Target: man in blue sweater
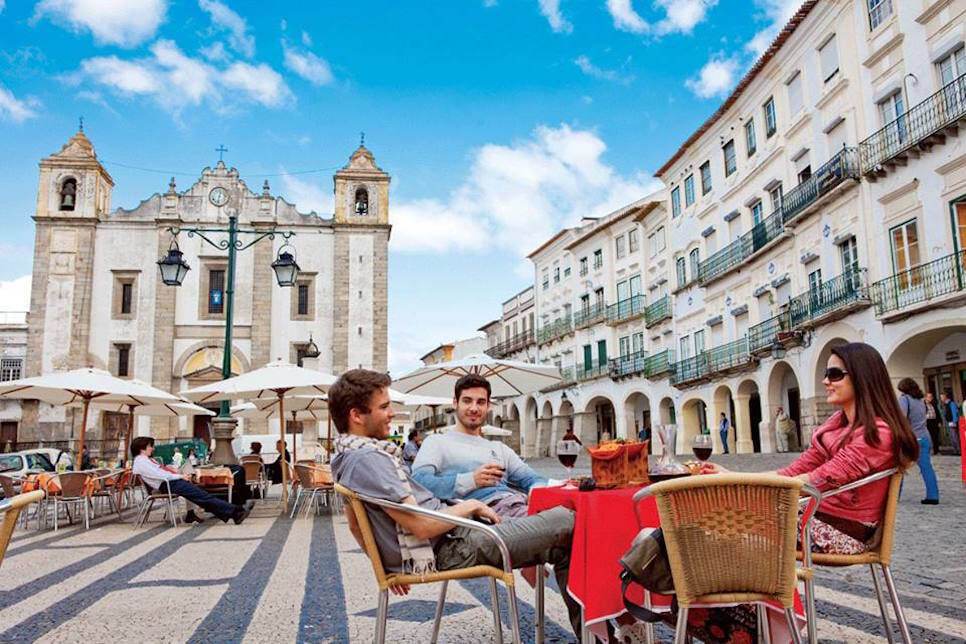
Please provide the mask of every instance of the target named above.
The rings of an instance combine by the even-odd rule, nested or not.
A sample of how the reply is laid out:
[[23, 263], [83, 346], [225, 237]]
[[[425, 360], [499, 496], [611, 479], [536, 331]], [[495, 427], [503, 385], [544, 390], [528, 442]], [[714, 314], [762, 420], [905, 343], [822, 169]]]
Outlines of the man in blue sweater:
[[483, 438], [482, 428], [490, 408], [491, 385], [483, 376], [468, 374], [459, 379], [455, 386], [454, 403], [457, 419], [455, 426], [445, 433], [430, 435], [424, 439], [412, 467], [412, 478], [431, 491], [436, 497], [448, 501], [471, 499], [482, 501], [502, 517], [527, 516], [527, 494], [533, 486], [548, 485], [548, 479], [539, 475], [505, 444]]

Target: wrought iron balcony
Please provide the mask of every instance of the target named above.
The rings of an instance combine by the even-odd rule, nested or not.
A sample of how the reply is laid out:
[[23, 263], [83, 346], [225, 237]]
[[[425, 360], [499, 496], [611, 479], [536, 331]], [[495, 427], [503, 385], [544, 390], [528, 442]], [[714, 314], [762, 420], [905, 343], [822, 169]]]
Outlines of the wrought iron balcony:
[[781, 210], [784, 224], [788, 225], [812, 211], [821, 199], [849, 180], [858, 181], [860, 175], [858, 148], [843, 147], [843, 149], [813, 173], [811, 177], [789, 191], [782, 198]]
[[647, 378], [652, 379], [664, 374], [672, 373], [675, 361], [675, 354], [674, 350], [666, 349], [662, 351], [649, 356], [644, 360], [643, 369], [643, 375]]
[[748, 337], [746, 336], [740, 339], [718, 346], [704, 352], [707, 357], [707, 367], [710, 374], [718, 374], [738, 370], [755, 364], [755, 358], [750, 354]]
[[525, 331], [517, 334], [508, 339], [493, 346], [486, 350], [487, 354], [495, 358], [501, 358], [523, 349], [535, 343], [535, 336], [532, 328]]
[[607, 307], [605, 303], [601, 302], [592, 306], [583, 307], [574, 314], [573, 319], [575, 329], [585, 328], [606, 319]]
[[666, 319], [670, 319], [672, 314], [669, 294], [664, 296], [648, 305], [645, 309], [644, 313], [645, 319], [645, 327], [649, 328]]
[[945, 303], [947, 299], [955, 299], [954, 294], [966, 295], [966, 250], [958, 252], [895, 274], [873, 284], [870, 288], [870, 296], [875, 305], [877, 317], [892, 314], [917, 305], [932, 303]]
[[782, 210], [779, 209], [757, 224], [749, 231], [730, 244], [699, 263], [699, 283], [705, 285], [735, 269], [781, 235], [784, 230]]
[[748, 349], [750, 353], [758, 355], [771, 351], [776, 342], [781, 340], [782, 334], [791, 332], [791, 317], [786, 309], [777, 315], [749, 328], [747, 335], [749, 345]]
[[674, 386], [685, 386], [697, 383], [707, 379], [709, 375], [707, 352], [702, 351], [698, 355], [683, 359], [674, 363], [670, 378], [670, 383]]
[[548, 343], [572, 333], [574, 329], [572, 317], [568, 315], [557, 319], [541, 328], [537, 334], [537, 343], [542, 345]]
[[644, 349], [630, 354], [623, 355], [618, 358], [611, 359], [609, 373], [610, 377], [614, 379], [644, 373], [648, 353]]
[[884, 173], [888, 166], [904, 161], [905, 156], [912, 148], [927, 149], [931, 144], [945, 141], [944, 130], [958, 128], [958, 122], [966, 117], [966, 73], [942, 88], [937, 92], [913, 107], [859, 144], [862, 173], [867, 174]]
[[867, 279], [867, 271], [863, 268], [853, 268], [827, 281], [822, 281], [818, 287], [809, 290], [791, 299], [787, 306], [791, 327], [814, 326], [846, 315], [856, 309], [866, 307], [871, 304]]
[[579, 362], [576, 366], [576, 381], [586, 381], [608, 376], [609, 372], [609, 368], [606, 360], [602, 363], [594, 359], [589, 365], [583, 362]]
[[607, 324], [618, 324], [635, 318], [644, 315], [645, 307], [645, 295], [639, 294], [620, 301], [607, 307]]

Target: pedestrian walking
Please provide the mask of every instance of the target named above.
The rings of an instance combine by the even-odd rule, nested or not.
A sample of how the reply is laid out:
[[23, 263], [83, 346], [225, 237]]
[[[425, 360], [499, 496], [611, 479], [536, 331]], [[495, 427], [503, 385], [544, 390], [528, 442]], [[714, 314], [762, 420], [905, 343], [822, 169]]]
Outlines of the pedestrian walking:
[[948, 437], [955, 455], [960, 455], [959, 423], [960, 413], [959, 405], [952, 399], [952, 393], [950, 389], [945, 389], [940, 396], [941, 408], [947, 430]]
[[919, 445], [918, 466], [926, 488], [926, 496], [920, 503], [928, 505], [935, 505], [939, 503], [939, 492], [937, 478], [931, 462], [931, 439], [926, 424], [927, 412], [928, 408], [923, 399], [924, 395], [919, 386], [913, 378], [902, 378], [898, 384], [898, 388], [901, 393], [899, 397], [899, 407], [908, 420]]
[[940, 428], [941, 416], [939, 409], [932, 392], [926, 392], [924, 400], [926, 407], [926, 422], [927, 430], [930, 436], [933, 455], [938, 455], [940, 443]]
[[722, 412], [719, 424], [719, 433], [721, 440], [724, 454], [729, 454], [728, 443], [728, 438], [730, 426], [730, 423], [725, 413]]
[[782, 407], [778, 407], [775, 416], [775, 424], [776, 452], [783, 453], [789, 451], [787, 428], [789, 418]]

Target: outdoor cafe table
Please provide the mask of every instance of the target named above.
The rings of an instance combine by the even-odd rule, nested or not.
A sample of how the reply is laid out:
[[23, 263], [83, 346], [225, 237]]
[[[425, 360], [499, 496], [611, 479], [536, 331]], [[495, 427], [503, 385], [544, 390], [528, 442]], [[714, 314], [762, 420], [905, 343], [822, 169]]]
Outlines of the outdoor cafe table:
[[[561, 505], [575, 511], [575, 523], [572, 543], [568, 587], [560, 592], [568, 592], [582, 606], [584, 624], [605, 641], [605, 622], [626, 612], [622, 599], [620, 575], [621, 571], [620, 559], [642, 528], [659, 528], [660, 521], [654, 497], [644, 498], [638, 505], [640, 524], [634, 510], [633, 496], [642, 486], [582, 491], [570, 486], [534, 488], [530, 494], [528, 512], [532, 514]], [[773, 641], [790, 640], [781, 610], [768, 611]], [[670, 607], [670, 597], [651, 593], [651, 606], [659, 612]], [[628, 598], [638, 605], [643, 605], [643, 590], [634, 583], [628, 589]], [[797, 614], [802, 615], [802, 607], [796, 591], [795, 603]]]

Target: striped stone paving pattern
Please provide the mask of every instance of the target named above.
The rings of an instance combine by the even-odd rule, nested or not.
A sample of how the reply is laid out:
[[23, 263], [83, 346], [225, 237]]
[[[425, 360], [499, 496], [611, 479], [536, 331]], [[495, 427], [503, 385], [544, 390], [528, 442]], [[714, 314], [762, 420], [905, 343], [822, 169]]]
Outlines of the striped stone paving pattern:
[[[278, 503], [268, 499], [240, 527], [210, 519], [202, 525], [172, 529], [156, 511], [146, 529], [132, 530], [129, 524], [97, 520], [91, 530], [71, 526], [58, 532], [17, 532], [0, 571], [0, 642], [116, 642], [124, 638], [153, 642], [369, 642], [374, 634], [376, 593], [370, 566], [349, 532], [344, 517], [324, 515], [292, 520], [280, 515]], [[966, 494], [956, 478], [953, 458], [944, 456], [938, 463], [944, 498], [938, 509], [918, 505], [921, 485], [915, 472], [907, 480], [901, 509], [895, 573], [915, 642], [966, 642], [966, 559], [960, 554], [966, 529]], [[819, 633], [823, 642], [884, 642], [868, 569], [821, 571], [818, 576]], [[487, 582], [469, 581], [451, 584], [440, 640], [450, 642], [488, 642], [494, 640]], [[388, 642], [425, 642], [429, 639], [438, 586], [415, 587], [407, 597], [391, 597]], [[546, 608], [548, 641], [573, 641], [562, 600], [550, 577]], [[534, 593], [521, 578], [518, 587], [525, 638], [532, 641]], [[768, 469], [785, 457], [738, 457], [748, 469]], [[554, 461], [537, 461], [538, 470], [559, 474]], [[505, 595], [501, 590], [504, 629], [508, 629]], [[670, 641], [670, 630], [660, 629], [660, 640]]]

